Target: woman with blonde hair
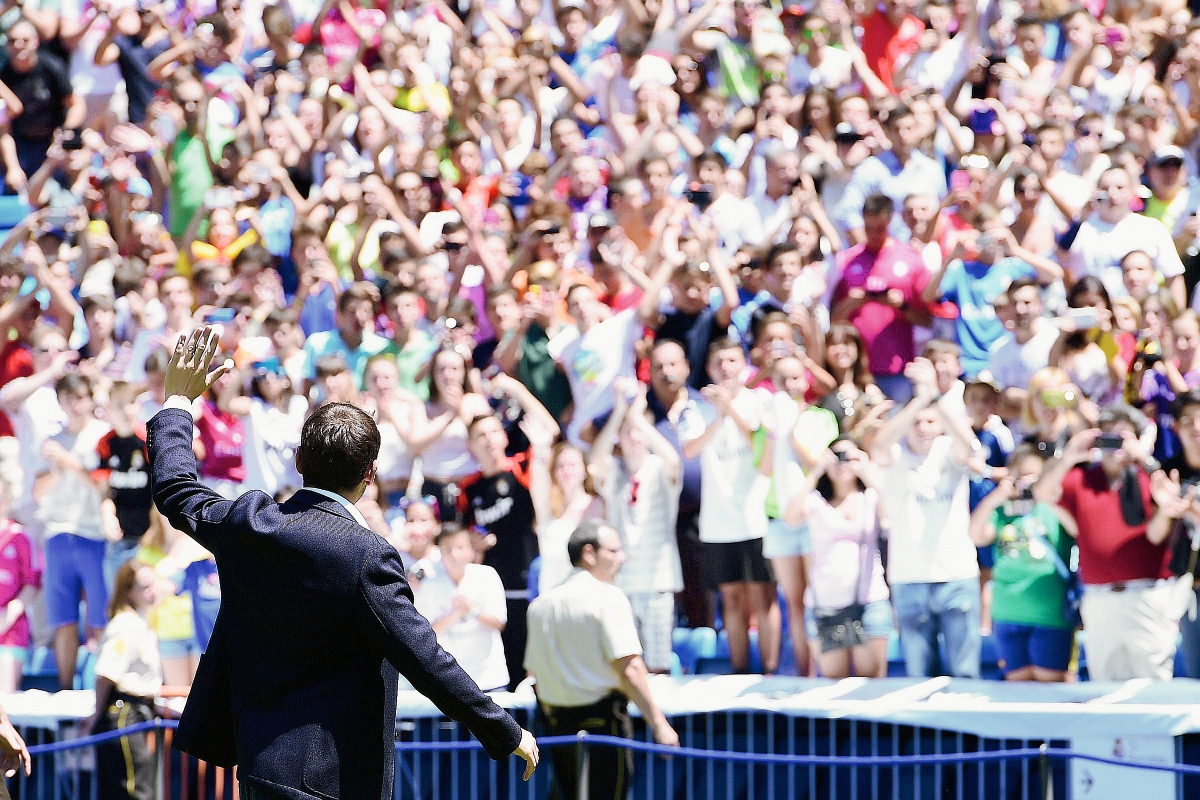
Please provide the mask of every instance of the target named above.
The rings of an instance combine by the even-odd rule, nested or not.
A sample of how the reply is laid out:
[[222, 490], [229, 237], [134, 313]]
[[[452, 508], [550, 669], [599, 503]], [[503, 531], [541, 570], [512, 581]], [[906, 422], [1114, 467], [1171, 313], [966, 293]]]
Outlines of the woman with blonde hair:
[[[109, 622], [104, 630], [96, 663], [96, 711], [84, 724], [84, 733], [101, 733], [128, 728], [155, 718], [155, 699], [161, 691], [163, 683], [157, 637], [150, 622], [150, 616], [159, 601], [159, 579], [153, 567], [131, 559], [121, 566], [117, 574], [108, 607]], [[149, 751], [146, 734], [142, 733], [105, 742], [95, 746], [98, 792], [100, 798], [133, 798], [147, 800], [153, 797], [155, 780], [154, 757]]]
[[141, 541], [135, 559], [140, 563], [153, 567], [160, 580], [161, 601], [148, 617], [158, 639], [164, 682], [171, 686], [190, 686], [198, 665], [201, 648], [196, 638], [191, 595], [182, 594], [182, 573], [186, 567], [186, 550], [202, 550], [199, 546], [175, 528], [152, 506], [150, 510], [150, 524]]
[[1085, 428], [1098, 417], [1098, 410], [1072, 382], [1066, 371], [1058, 367], [1044, 367], [1031, 377], [1026, 397], [1021, 409], [1020, 422], [1021, 430], [1025, 435], [1023, 441], [1031, 445], [1046, 458], [1055, 457], [1061, 453], [1071, 435]]
[[523, 422], [521, 426], [531, 444], [530, 493], [536, 517], [535, 527], [542, 563], [538, 589], [543, 592], [559, 584], [570, 575], [572, 568], [567, 552], [567, 540], [584, 519], [605, 517], [605, 506], [594, 490], [583, 452], [566, 441], [551, 445], [552, 437], [541, 427]]

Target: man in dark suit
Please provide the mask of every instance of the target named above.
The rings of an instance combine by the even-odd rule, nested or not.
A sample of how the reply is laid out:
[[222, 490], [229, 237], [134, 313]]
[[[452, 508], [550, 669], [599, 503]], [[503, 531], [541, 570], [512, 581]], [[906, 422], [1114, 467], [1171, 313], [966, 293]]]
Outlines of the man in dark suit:
[[295, 459], [306, 486], [281, 506], [263, 492], [249, 492], [231, 503], [199, 483], [192, 447], [191, 403], [233, 365], [229, 362], [208, 373], [219, 337], [205, 328], [178, 342], [166, 375], [167, 402], [147, 427], [154, 501], [173, 526], [189, 534], [215, 555], [222, 582], [223, 601], [209, 647], [204, 655], [175, 739], [175, 747], [216, 765], [238, 768], [245, 798], [349, 799], [392, 798], [398, 670], [448, 716], [465, 724], [495, 760], [514, 754], [526, 760], [525, 779], [530, 777], [539, 757], [533, 737], [492, 701], [438, 645], [429, 623], [415, 611], [398, 552], [369, 529], [353, 504], [375, 477], [380, 438], [374, 420], [350, 404], [330, 404], [319, 409], [306, 421]]

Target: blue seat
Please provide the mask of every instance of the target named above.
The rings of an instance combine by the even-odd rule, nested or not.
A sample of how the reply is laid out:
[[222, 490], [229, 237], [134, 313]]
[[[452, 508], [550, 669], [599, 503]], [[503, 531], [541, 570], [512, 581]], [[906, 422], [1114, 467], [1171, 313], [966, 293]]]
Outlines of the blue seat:
[[539, 592], [540, 571], [543, 562], [540, 555], [534, 558], [530, 565], [527, 575], [527, 583], [528, 599], [530, 603], [538, 596]]
[[907, 677], [907, 671], [906, 662], [900, 644], [899, 634], [894, 629], [889, 635], [887, 655], [888, 668], [887, 673], [887, 677]]
[[[702, 658], [697, 658], [696, 674], [728, 674], [732, 672], [731, 662], [729, 656], [728, 638], [726, 630], [722, 630], [717, 633], [716, 651], [712, 657]], [[758, 633], [755, 629], [749, 633], [749, 669], [751, 673], [762, 673], [762, 662], [758, 639]]]
[[678, 657], [683, 673], [695, 673], [698, 660], [704, 658], [712, 658], [716, 656], [718, 638], [715, 629], [704, 627], [698, 628], [676, 628], [673, 633], [673, 653]]
[[53, 650], [45, 646], [39, 646], [32, 653], [24, 668], [21, 686], [22, 690], [36, 689], [48, 692], [59, 691], [57, 671]]
[[95, 671], [97, 655], [85, 648], [81, 647], [78, 653], [77, 664], [74, 686], [77, 690], [94, 690], [96, 677]]

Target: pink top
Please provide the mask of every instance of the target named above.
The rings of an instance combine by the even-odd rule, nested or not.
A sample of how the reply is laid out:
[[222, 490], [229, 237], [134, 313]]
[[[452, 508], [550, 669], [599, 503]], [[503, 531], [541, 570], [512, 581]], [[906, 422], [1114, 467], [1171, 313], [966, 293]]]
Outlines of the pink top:
[[[811, 535], [812, 549], [806, 602], [814, 608], [839, 609], [861, 602], [873, 602], [889, 599], [879, 547], [878, 494], [872, 489], [843, 501], [855, 505], [851, 519], [841, 509], [832, 507], [819, 492], [813, 491], [806, 499], [806, 507], [809, 513], [807, 524]], [[871, 565], [869, 578], [861, 574], [864, 565]]]
[[[895, 288], [904, 292], [904, 305], [923, 304], [920, 295], [931, 277], [918, 251], [889, 238], [878, 254], [869, 252], [862, 243], [844, 252], [839, 262], [842, 276], [835, 289], [833, 297], [834, 306], [845, 299], [852, 288], [879, 291]], [[868, 301], [848, 315], [848, 322], [858, 329], [863, 339], [871, 372], [876, 375], [894, 375], [902, 373], [904, 366], [915, 357], [913, 326], [900, 310], [882, 302]]]
[[[42, 572], [33, 564], [32, 549], [28, 538], [19, 525], [11, 521], [2, 521], [0, 525], [0, 610], [15, 598], [25, 586], [41, 587]], [[9, 630], [0, 636], [0, 645], [19, 646], [27, 647], [31, 641], [29, 621], [23, 613]]]
[[243, 449], [245, 438], [242, 417], [221, 412], [214, 403], [206, 399], [201, 403], [201, 412], [195, 423], [199, 439], [204, 448], [205, 456], [199, 470], [201, 477], [238, 482], [242, 482], [247, 475], [243, 460]]

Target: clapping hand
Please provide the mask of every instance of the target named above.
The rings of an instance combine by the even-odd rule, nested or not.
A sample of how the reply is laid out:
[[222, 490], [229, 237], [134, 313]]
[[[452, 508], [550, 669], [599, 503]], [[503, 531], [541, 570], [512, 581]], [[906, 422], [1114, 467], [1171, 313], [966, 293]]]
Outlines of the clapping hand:
[[210, 327], [206, 326], [192, 332], [187, 338], [180, 336], [167, 368], [165, 380], [165, 396], [183, 395], [192, 402], [211, 388], [222, 376], [233, 368], [232, 360], [227, 360], [210, 373], [209, 367], [219, 345], [219, 335]]

